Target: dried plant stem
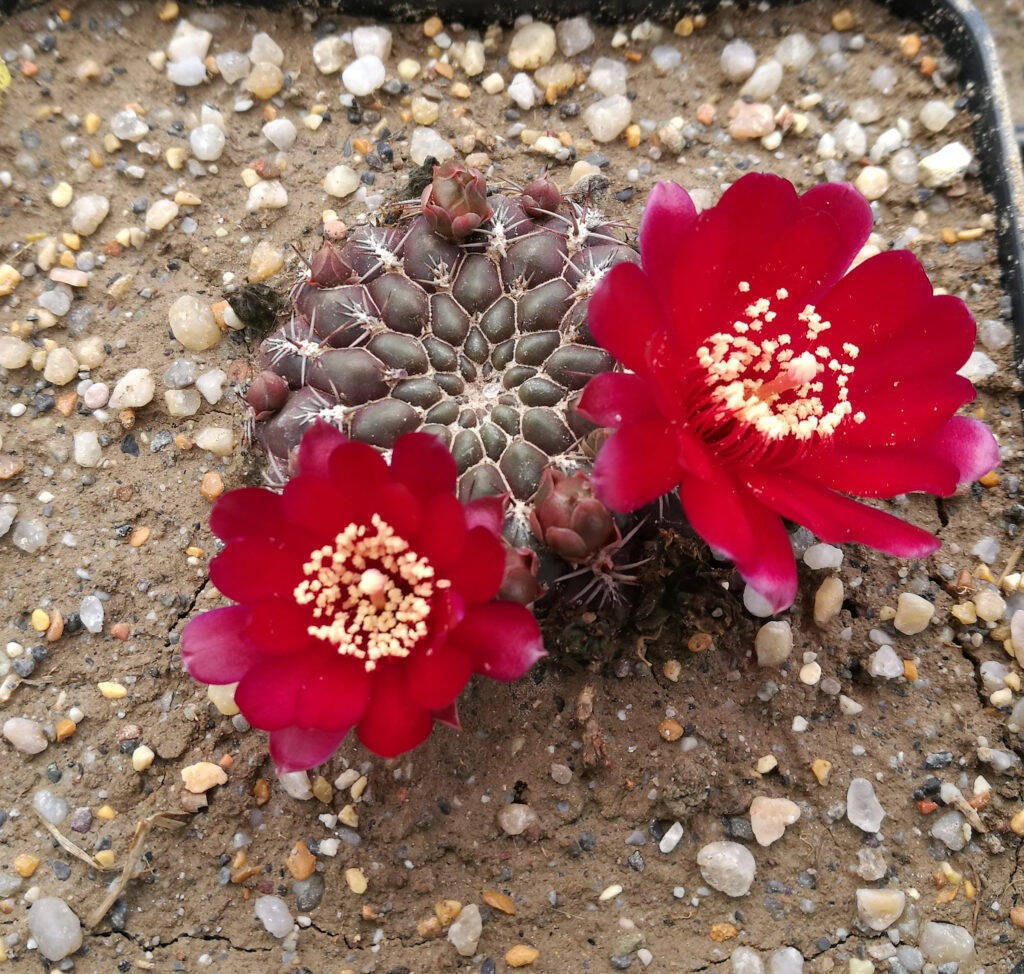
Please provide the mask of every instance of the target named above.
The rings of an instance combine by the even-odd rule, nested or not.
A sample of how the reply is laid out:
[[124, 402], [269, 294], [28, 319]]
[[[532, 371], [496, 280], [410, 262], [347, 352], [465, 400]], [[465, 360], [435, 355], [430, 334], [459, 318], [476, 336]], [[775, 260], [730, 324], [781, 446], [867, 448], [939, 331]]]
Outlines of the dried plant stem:
[[41, 822], [54, 839], [69, 853], [93, 868], [104, 872], [104, 867], [91, 856], [64, 835], [36, 809], [34, 809]]

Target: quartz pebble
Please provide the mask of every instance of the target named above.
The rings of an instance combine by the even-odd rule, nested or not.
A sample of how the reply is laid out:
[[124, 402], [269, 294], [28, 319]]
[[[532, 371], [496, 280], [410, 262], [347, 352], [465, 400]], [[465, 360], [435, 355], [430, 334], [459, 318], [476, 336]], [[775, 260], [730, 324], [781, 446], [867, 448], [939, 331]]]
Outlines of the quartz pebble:
[[588, 85], [604, 96], [619, 95], [626, 95], [626, 88], [627, 70], [624, 62], [602, 56], [595, 60], [587, 79]]
[[540, 94], [539, 90], [530, 77], [525, 72], [519, 72], [512, 79], [507, 89], [509, 96], [521, 110], [526, 111], [534, 107]]
[[449, 928], [447, 938], [461, 956], [470, 957], [476, 953], [478, 943], [482, 934], [482, 920], [479, 908], [476, 904], [467, 904], [460, 912]]
[[212, 123], [205, 123], [191, 130], [189, 138], [192, 154], [201, 161], [217, 161], [221, 156], [226, 144], [226, 138], [222, 128]]
[[905, 674], [902, 660], [890, 645], [883, 645], [875, 652], [870, 655], [867, 670], [870, 675], [882, 679], [895, 679]]
[[867, 833], [874, 834], [880, 830], [882, 822], [886, 815], [875, 794], [873, 786], [869, 780], [860, 777], [852, 779], [847, 794], [847, 819], [858, 828]]
[[904, 911], [907, 896], [902, 890], [861, 888], [856, 891], [856, 905], [860, 920], [872, 930], [881, 932], [886, 929], [898, 920]]
[[757, 656], [758, 666], [771, 667], [781, 666], [789, 657], [792, 652], [794, 643], [791, 624], [783, 620], [769, 622], [760, 627], [755, 638], [755, 649]]
[[804, 968], [804, 958], [800, 951], [793, 947], [785, 947], [774, 951], [769, 959], [768, 974], [803, 974]]
[[211, 309], [192, 294], [183, 294], [177, 298], [170, 308], [168, 314], [170, 328], [176, 340], [183, 346], [191, 351], [204, 351], [216, 345], [222, 336]]
[[148, 230], [157, 231], [164, 229], [168, 224], [178, 216], [179, 207], [173, 200], [161, 199], [153, 203], [146, 212], [145, 219], [145, 225]]
[[733, 841], [719, 841], [710, 843], [702, 847], [697, 856], [697, 862], [704, 880], [715, 889], [734, 897], [739, 897], [747, 894], [755, 876], [756, 864], [753, 856], [747, 848]]
[[798, 71], [807, 65], [814, 55], [815, 51], [814, 45], [809, 41], [806, 35], [800, 32], [796, 32], [788, 35], [780, 41], [775, 53], [775, 59], [786, 69]]
[[963, 178], [972, 161], [972, 153], [960, 142], [953, 142], [922, 158], [918, 164], [918, 177], [922, 185], [927, 188], [943, 188]]
[[42, 725], [32, 719], [17, 717], [7, 718], [3, 725], [3, 736], [19, 751], [26, 754], [38, 754], [45, 750], [48, 743], [42, 729]]
[[952, 851], [960, 851], [966, 846], [970, 833], [970, 826], [966, 824], [963, 814], [959, 811], [953, 810], [943, 815], [937, 819], [929, 830], [929, 835], [941, 842]]
[[282, 939], [292, 932], [293, 926], [293, 919], [287, 905], [280, 897], [271, 895], [264, 895], [255, 899], [254, 910], [256, 917], [262, 924], [265, 930], [277, 939]]
[[975, 959], [975, 946], [974, 939], [966, 928], [955, 924], [930, 921], [923, 926], [918, 945], [925, 960], [937, 965], [953, 963], [969, 963]]
[[801, 812], [798, 806], [792, 800], [763, 796], [756, 796], [751, 803], [749, 813], [751, 825], [756, 840], [760, 846], [768, 846], [783, 836], [786, 828], [800, 819]]
[[720, 58], [720, 66], [723, 73], [728, 80], [734, 82], [739, 82], [748, 78], [755, 69], [757, 57], [755, 51], [747, 42], [737, 39], [726, 44], [722, 51]]
[[234, 446], [234, 434], [231, 429], [223, 427], [206, 427], [198, 432], [195, 437], [195, 444], [200, 449], [208, 451], [217, 456], [228, 456], [232, 453]]
[[168, 62], [166, 68], [167, 76], [171, 83], [183, 87], [194, 87], [206, 81], [206, 70], [202, 60], [193, 54], [181, 60]]
[[898, 631], [906, 635], [913, 635], [924, 631], [930, 623], [934, 614], [934, 607], [933, 603], [916, 594], [908, 592], [902, 592], [898, 598], [896, 614], [892, 622]]
[[327, 194], [339, 198], [343, 198], [352, 194], [359, 188], [360, 182], [358, 174], [347, 165], [338, 165], [329, 170], [324, 179], [324, 189]]
[[623, 95], [613, 95], [601, 99], [587, 107], [583, 114], [583, 119], [595, 140], [599, 142], [610, 142], [617, 138], [629, 124], [632, 116], [631, 102]]
[[358, 97], [369, 95], [383, 85], [386, 77], [386, 69], [380, 58], [374, 55], [367, 55], [362, 57], [358, 57], [344, 68], [342, 75], [342, 83], [349, 92]]
[[32, 352], [32, 346], [23, 340], [12, 335], [0, 335], [0, 367], [12, 370], [21, 368], [29, 363]]
[[149, 369], [137, 368], [129, 371], [116, 382], [108, 402], [110, 407], [118, 410], [128, 408], [133, 409], [140, 408], [146, 405], [152, 400], [155, 393], [155, 382]]
[[548, 63], [555, 54], [556, 46], [556, 31], [548, 24], [538, 21], [532, 21], [520, 28], [512, 38], [507, 55], [509, 62], [514, 68], [524, 70], [533, 70]]
[[183, 783], [186, 789], [194, 794], [201, 794], [216, 786], [226, 783], [228, 779], [224, 770], [218, 765], [211, 762], [204, 761], [184, 767], [180, 772]]
[[149, 133], [149, 126], [133, 109], [126, 109], [112, 114], [109, 125], [111, 132], [117, 139], [133, 142], [138, 142]]
[[69, 811], [69, 806], [66, 800], [47, 789], [39, 789], [33, 796], [33, 807], [41, 814], [44, 819], [54, 825], [59, 825], [67, 818]]
[[880, 199], [888, 191], [890, 180], [887, 170], [879, 166], [866, 166], [858, 174], [854, 183], [855, 187], [867, 200], [872, 201]]
[[808, 547], [804, 553], [803, 560], [808, 567], [815, 570], [830, 569], [838, 569], [843, 563], [843, 552], [841, 548], [829, 544], [817, 543]]
[[324, 74], [334, 74], [340, 70], [344, 62], [344, 44], [338, 36], [329, 36], [319, 40], [313, 45], [312, 52], [314, 63], [319, 71]]
[[226, 51], [216, 55], [216, 65], [221, 76], [227, 84], [234, 84], [243, 79], [250, 73], [250, 61], [246, 55], [237, 51]]
[[209, 371], [198, 377], [196, 381], [196, 387], [210, 405], [218, 404], [223, 395], [224, 384], [227, 380], [227, 373], [222, 369], [217, 368]]
[[539, 824], [539, 818], [534, 810], [529, 805], [518, 803], [511, 803], [502, 806], [497, 815], [497, 821], [499, 826], [506, 835], [514, 836], [520, 835], [528, 829]]
[[28, 930], [37, 945], [40, 954], [48, 960], [55, 963], [61, 961], [81, 947], [83, 940], [81, 924], [77, 916], [63, 900], [57, 897], [41, 897], [31, 904], [28, 913]]
[[562, 54], [567, 57], [573, 57], [590, 47], [595, 42], [595, 35], [586, 17], [576, 16], [559, 22], [555, 28], [557, 43]]
[[91, 633], [99, 633], [102, 629], [104, 618], [103, 602], [96, 595], [87, 595], [82, 598], [79, 609], [79, 615], [85, 629]]
[[279, 66], [269, 63], [255, 63], [246, 79], [246, 89], [257, 97], [263, 99], [269, 99], [279, 92], [283, 84], [283, 74]]
[[742, 946], [736, 948], [730, 956], [730, 974], [765, 974], [764, 964], [757, 952], [748, 947]]
[[926, 129], [934, 133], [941, 132], [956, 115], [956, 111], [941, 100], [930, 100], [923, 105], [919, 114], [919, 119]]
[[277, 180], [262, 180], [251, 187], [247, 198], [246, 207], [251, 214], [259, 211], [280, 209], [286, 206], [288, 202], [288, 194], [282, 183]]
[[97, 433], [90, 430], [75, 432], [73, 440], [73, 460], [80, 466], [90, 468], [98, 466], [102, 460], [102, 452]]
[[744, 84], [740, 91], [741, 96], [746, 96], [758, 101], [764, 101], [774, 95], [781, 83], [783, 72], [783, 66], [774, 60], [768, 60], [757, 67]]
[[770, 105], [763, 103], [740, 101], [735, 101], [728, 111], [729, 123], [728, 130], [731, 137], [740, 140], [764, 138], [775, 130], [775, 113]]
[[56, 386], [62, 386], [74, 380], [78, 373], [79, 364], [75, 357], [67, 348], [58, 347], [53, 349], [47, 357], [43, 373], [44, 379]]
[[676, 821], [668, 828], [662, 837], [659, 842], [659, 851], [663, 854], [669, 854], [675, 849], [682, 837], [684, 832], [683, 826], [680, 822]]
[[295, 142], [297, 131], [293, 122], [285, 118], [276, 118], [266, 123], [262, 129], [262, 133], [266, 139], [282, 152], [291, 148]]
[[97, 194], [86, 194], [76, 199], [72, 205], [71, 222], [72, 229], [77, 233], [83, 236], [88, 236], [95, 232], [109, 213], [109, 201], [107, 197]]

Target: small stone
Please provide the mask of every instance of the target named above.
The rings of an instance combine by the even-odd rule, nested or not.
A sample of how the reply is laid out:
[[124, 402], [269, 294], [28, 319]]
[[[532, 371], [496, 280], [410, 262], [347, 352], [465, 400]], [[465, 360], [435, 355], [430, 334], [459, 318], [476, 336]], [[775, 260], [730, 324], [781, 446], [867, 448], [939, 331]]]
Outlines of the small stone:
[[887, 871], [887, 864], [884, 856], [878, 848], [863, 847], [857, 850], [858, 864], [856, 868], [856, 874], [866, 881], [876, 881], [882, 879]]
[[33, 876], [41, 861], [38, 857], [30, 854], [19, 854], [13, 861], [13, 866], [19, 877], [28, 879]]
[[898, 598], [896, 614], [893, 620], [894, 627], [900, 632], [906, 635], [914, 635], [924, 631], [932, 620], [934, 613], [934, 604], [926, 599], [914, 593], [902, 592]]
[[102, 629], [104, 618], [103, 602], [94, 595], [88, 595], [83, 597], [80, 603], [79, 614], [80, 619], [87, 631], [93, 633], [99, 633]]
[[762, 796], [757, 796], [752, 800], [749, 812], [751, 826], [756, 840], [762, 846], [769, 846], [783, 835], [787, 827], [799, 820], [801, 812], [798, 806], [792, 800]]
[[841, 610], [845, 594], [843, 582], [838, 576], [831, 576], [823, 580], [815, 594], [813, 615], [815, 622], [819, 625], [824, 625], [836, 617]]
[[271, 210], [280, 209], [286, 206], [289, 198], [286, 189], [279, 180], [261, 180], [252, 186], [248, 194], [246, 206], [249, 213], [255, 213], [262, 210]]
[[666, 855], [671, 853], [676, 847], [684, 834], [684, 830], [682, 824], [676, 820], [666, 831], [659, 842], [659, 851]]
[[284, 253], [267, 240], [261, 240], [256, 245], [250, 258], [247, 276], [250, 282], [261, 282], [271, 277], [283, 268], [285, 260]]
[[386, 77], [386, 69], [380, 58], [375, 55], [366, 55], [355, 59], [342, 71], [342, 82], [348, 92], [358, 97], [369, 95], [383, 85]]
[[169, 61], [166, 66], [167, 79], [173, 84], [183, 87], [192, 87], [202, 84], [206, 79], [206, 69], [202, 60], [194, 54], [177, 61]]
[[5, 720], [3, 727], [3, 736], [19, 751], [26, 754], [38, 754], [46, 749], [48, 742], [39, 723], [31, 719], [15, 717]]
[[69, 813], [69, 805], [65, 799], [56, 795], [48, 789], [39, 789], [33, 796], [33, 806], [46, 821], [54, 825], [60, 825], [67, 817]]
[[43, 373], [44, 379], [56, 386], [62, 386], [74, 380], [78, 374], [79, 364], [75, 357], [68, 349], [59, 346], [51, 351], [47, 357]]
[[483, 42], [476, 40], [468, 40], [458, 62], [467, 77], [474, 77], [479, 75], [483, 72], [485, 65], [485, 48]]
[[765, 101], [774, 95], [782, 81], [783, 66], [774, 60], [768, 60], [757, 67], [744, 84], [740, 92], [741, 96], [746, 96], [758, 101]]
[[497, 821], [499, 826], [506, 835], [514, 836], [520, 835], [527, 830], [539, 824], [539, 818], [536, 812], [528, 805], [519, 803], [511, 803], [502, 806], [497, 815]]
[[248, 56], [253, 64], [269, 63], [280, 67], [284, 61], [284, 52], [269, 34], [261, 31], [253, 35]]
[[140, 141], [149, 131], [149, 125], [132, 109], [125, 109], [114, 114], [110, 120], [110, 131], [117, 139], [134, 142]]
[[355, 192], [360, 187], [360, 179], [358, 174], [347, 165], [338, 165], [329, 170], [324, 179], [324, 190], [328, 195], [338, 198], [344, 198]]
[[198, 432], [195, 438], [195, 444], [199, 449], [208, 451], [217, 456], [228, 456], [232, 453], [235, 442], [234, 434], [231, 429], [223, 427], [206, 427]]
[[277, 148], [282, 151], [290, 149], [295, 143], [297, 131], [293, 122], [285, 118], [277, 118], [266, 123], [262, 129], [262, 135]]
[[[1013, 336], [1013, 331], [1005, 322], [995, 319], [986, 319], [981, 322], [979, 329], [979, 337], [983, 345], [990, 351], [996, 351], [1006, 347], [1011, 343]], [[2, 364], [2, 353], [0, 353], [0, 364]], [[0, 338], [0, 347], [4, 339]]]
[[40, 954], [48, 960], [55, 963], [61, 961], [81, 947], [83, 940], [81, 924], [77, 916], [62, 899], [55, 897], [41, 897], [30, 906], [28, 912], [28, 929], [31, 936], [35, 940]]
[[557, 783], [563, 785], [568, 785], [572, 779], [572, 771], [568, 766], [558, 763], [552, 763], [550, 770], [551, 778]]
[[220, 401], [223, 395], [224, 384], [227, 380], [227, 373], [222, 369], [213, 369], [200, 376], [196, 381], [196, 387], [210, 405], [215, 405]]
[[726, 44], [722, 51], [720, 58], [720, 66], [723, 73], [730, 82], [738, 82], [743, 81], [751, 75], [755, 68], [757, 59], [755, 51], [747, 42], [737, 39]]
[[134, 770], [140, 773], [152, 765], [155, 758], [155, 752], [148, 746], [142, 743], [132, 751], [131, 762]]
[[269, 99], [279, 92], [283, 84], [283, 74], [279, 66], [269, 63], [255, 63], [252, 68], [246, 80], [246, 89], [258, 98]]
[[111, 408], [117, 410], [128, 408], [133, 409], [140, 408], [146, 405], [152, 400], [155, 393], [155, 382], [149, 369], [137, 368], [129, 371], [115, 383], [113, 390], [108, 401]]
[[821, 543], [817, 543], [809, 546], [804, 553], [803, 558], [804, 563], [813, 570], [832, 569], [837, 569], [841, 567], [843, 560], [843, 553], [842, 549], [832, 545]]
[[804, 968], [804, 958], [800, 951], [793, 947], [786, 947], [774, 951], [769, 960], [768, 974], [803, 974]]
[[147, 211], [145, 217], [145, 225], [147, 229], [154, 231], [162, 230], [179, 215], [179, 206], [170, 199], [162, 199], [153, 203]]
[[516, 69], [533, 70], [549, 62], [555, 53], [556, 47], [556, 32], [550, 25], [540, 21], [531, 21], [520, 28], [512, 38], [507, 56], [510, 64]]
[[0, 335], [0, 367], [11, 370], [22, 368], [29, 363], [32, 353], [32, 346], [27, 342], [12, 335]]
[[264, 895], [255, 899], [254, 910], [256, 917], [260, 921], [267, 932], [281, 940], [293, 931], [293, 919], [287, 906], [281, 898], [271, 895]]
[[870, 781], [864, 778], [854, 778], [850, 783], [847, 794], [847, 818], [854, 825], [863, 831], [874, 835], [880, 830], [882, 822], [886, 815], [875, 794], [874, 789]]
[[905, 909], [906, 895], [902, 890], [882, 889], [869, 889], [864, 888], [856, 890], [856, 902], [859, 919], [872, 930], [879, 932], [885, 930], [899, 919]]
[[610, 142], [616, 139], [630, 123], [632, 116], [631, 102], [623, 95], [613, 95], [602, 99], [586, 108], [583, 114], [583, 120], [597, 142]]
[[586, 17], [578, 16], [558, 22], [555, 30], [558, 46], [564, 56], [573, 57], [590, 47], [595, 42], [595, 35]]
[[967, 929], [955, 924], [930, 921], [923, 926], [918, 945], [925, 960], [937, 965], [948, 963], [969, 963], [975, 959], [975, 940]]
[[815, 47], [808, 39], [806, 35], [800, 32], [796, 32], [788, 35], [780, 41], [775, 53], [775, 58], [784, 68], [795, 71], [799, 71], [808, 64], [815, 54]]
[[296, 898], [295, 907], [302, 913], [307, 913], [315, 909], [320, 903], [326, 890], [325, 878], [318, 874], [313, 874], [306, 879], [293, 883], [292, 890]]
[[588, 85], [604, 96], [619, 95], [625, 95], [627, 90], [627, 71], [626, 64], [622, 61], [602, 56], [597, 58], [594, 62], [587, 79]]
[[997, 622], [1002, 620], [1006, 611], [1007, 603], [995, 589], [986, 588], [978, 592], [974, 597], [974, 602], [977, 616], [987, 622]]
[[728, 131], [732, 138], [742, 140], [763, 138], [775, 130], [775, 113], [771, 106], [764, 103], [737, 101], [730, 108], [728, 115], [729, 121]]
[[339, 36], [330, 36], [321, 39], [314, 44], [312, 50], [313, 61], [319, 71], [323, 74], [334, 74], [340, 70], [344, 61], [344, 45]]
[[314, 872], [316, 863], [315, 859], [304, 842], [299, 841], [295, 843], [286, 858], [286, 867], [295, 880], [305, 880]]
[[220, 342], [221, 332], [210, 307], [191, 294], [183, 294], [177, 298], [170, 308], [168, 314], [170, 328], [176, 340], [190, 351], [205, 351]]
[[956, 112], [944, 102], [939, 100], [930, 100], [923, 105], [919, 113], [919, 119], [926, 129], [934, 133], [942, 131], [955, 116]]
[[113, 700], [122, 699], [127, 695], [127, 688], [122, 684], [112, 681], [102, 681], [97, 684], [97, 688], [104, 698]]
[[227, 51], [216, 55], [216, 65], [221, 76], [227, 84], [232, 85], [246, 77], [250, 71], [250, 61], [246, 55], [237, 51]]
[[392, 47], [392, 33], [387, 27], [365, 25], [354, 28], [352, 32], [352, 43], [355, 53], [359, 57], [372, 55], [385, 62], [390, 55]]
[[409, 152], [410, 158], [415, 165], [422, 165], [428, 156], [433, 156], [439, 163], [455, 156], [455, 150], [448, 142], [433, 129], [424, 127], [418, 127], [413, 130], [409, 145]]
[[922, 185], [927, 188], [942, 188], [962, 179], [973, 159], [971, 152], [960, 142], [953, 142], [922, 158], [918, 164], [918, 177]]
[[97, 194], [86, 194], [76, 199], [72, 207], [71, 222], [72, 229], [77, 233], [83, 236], [87, 236], [95, 232], [109, 213], [109, 201], [107, 197]]
[[63, 208], [69, 205], [73, 196], [73, 189], [70, 184], [62, 181], [56, 185], [50, 194], [50, 200], [51, 204], [58, 208]]
[[540, 952], [535, 948], [522, 944], [517, 944], [507, 951], [504, 958], [509, 967], [516, 968], [524, 967], [532, 964], [540, 956]]
[[941, 842], [952, 851], [961, 851], [965, 846], [970, 836], [970, 828], [961, 812], [954, 810], [943, 815], [934, 823], [929, 831], [929, 835]]
[[203, 161], [217, 161], [221, 156], [226, 144], [226, 135], [218, 125], [211, 123], [206, 123], [198, 126], [191, 130], [189, 138], [191, 150], [196, 159]]
[[885, 679], [895, 679], [904, 675], [904, 664], [891, 645], [883, 645], [875, 652], [870, 655], [867, 670], [869, 674], [875, 677]]
[[750, 948], [742, 946], [736, 948], [730, 956], [731, 974], [765, 974], [764, 964], [757, 952]]
[[769, 622], [760, 627], [755, 638], [755, 649], [757, 656], [758, 665], [765, 667], [781, 666], [789, 657], [792, 652], [794, 643], [791, 624], [785, 620]]
[[73, 444], [73, 460], [80, 466], [88, 468], [99, 466], [102, 461], [102, 452], [97, 433], [93, 431], [82, 431], [74, 433]]
[[176, 418], [184, 418], [195, 415], [201, 405], [201, 397], [196, 389], [171, 389], [164, 392], [165, 403], [169, 415]]
[[858, 174], [854, 183], [857, 190], [869, 201], [877, 200], [884, 196], [889, 187], [889, 174], [885, 168], [878, 166], [866, 166]]
[[448, 929], [447, 938], [461, 956], [470, 957], [475, 954], [482, 932], [482, 920], [479, 908], [476, 904], [470, 904], [462, 908], [458, 916]]
[[703, 846], [697, 856], [697, 863], [700, 868], [702, 877], [710, 886], [732, 897], [739, 897], [747, 894], [755, 876], [756, 864], [753, 856], [747, 848], [735, 842], [727, 841], [718, 841]]
[[201, 794], [216, 786], [221, 785], [227, 782], [227, 774], [220, 766], [211, 762], [199, 762], [181, 769], [181, 777], [186, 789], [194, 794]]
[[491, 94], [497, 94], [504, 90], [505, 84], [504, 80], [501, 74], [494, 72], [482, 79], [481, 86], [486, 93]]
[[351, 891], [357, 895], [362, 895], [366, 891], [368, 884], [365, 876], [360, 869], [353, 867], [345, 870], [345, 879]]

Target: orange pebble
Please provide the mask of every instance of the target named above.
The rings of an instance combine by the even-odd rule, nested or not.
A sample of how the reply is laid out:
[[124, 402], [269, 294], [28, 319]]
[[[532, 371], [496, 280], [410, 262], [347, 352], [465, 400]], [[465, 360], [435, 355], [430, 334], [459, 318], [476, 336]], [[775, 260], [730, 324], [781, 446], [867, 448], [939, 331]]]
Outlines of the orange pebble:
[[917, 810], [923, 814], [929, 814], [937, 809], [938, 805], [934, 802], [926, 800], [918, 800], [916, 803]]
[[38, 72], [38, 66], [33, 62], [27, 60], [22, 62], [20, 70], [24, 77], [31, 78], [35, 76]]
[[708, 103], [704, 103], [699, 108], [697, 112], [697, 117], [699, 122], [704, 125], [709, 125], [714, 122], [716, 115], [716, 110], [714, 106]]
[[124, 641], [128, 639], [130, 633], [130, 629], [127, 623], [119, 622], [110, 627], [110, 633], [111, 637]]

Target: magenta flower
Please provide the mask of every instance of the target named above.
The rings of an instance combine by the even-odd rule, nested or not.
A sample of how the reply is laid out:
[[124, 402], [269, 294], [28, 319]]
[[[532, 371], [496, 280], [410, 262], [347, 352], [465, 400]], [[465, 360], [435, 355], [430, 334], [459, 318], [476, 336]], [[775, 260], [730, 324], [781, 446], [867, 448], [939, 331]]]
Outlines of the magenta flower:
[[592, 334], [628, 371], [600, 375], [588, 382], [579, 409], [597, 423], [617, 428], [598, 453], [593, 476], [599, 496], [615, 511], [632, 511], [676, 487], [689, 524], [715, 549], [733, 561], [743, 578], [778, 612], [792, 603], [796, 592], [796, 568], [782, 518], [794, 520], [828, 543], [856, 542], [904, 559], [925, 557], [940, 546], [935, 536], [845, 495], [880, 499], [915, 490], [944, 496], [998, 464], [998, 446], [983, 423], [953, 414], [975, 396], [972, 384], [957, 373], [974, 348], [975, 324], [965, 304], [954, 296], [936, 296], [918, 260], [906, 250], [881, 253], [846, 272], [871, 231], [871, 208], [849, 184], [825, 184], [798, 196], [790, 182], [770, 175], [749, 174], [729, 188], [716, 206], [698, 215], [683, 188], [663, 181], [649, 195], [640, 230], [641, 267], [626, 262], [610, 269], [591, 298], [587, 317]]
[[238, 684], [233, 699], [249, 723], [270, 733], [270, 755], [281, 772], [305, 769], [325, 761], [352, 728], [370, 751], [389, 758], [412, 749], [428, 737], [435, 719], [458, 726], [454, 703], [473, 672], [506, 682], [520, 678], [544, 653], [539, 628], [527, 607], [495, 598], [504, 574], [505, 549], [499, 537], [505, 512], [502, 498], [486, 498], [462, 505], [455, 496], [456, 465], [446, 447], [430, 434], [411, 433], [396, 440], [389, 466], [375, 449], [349, 440], [319, 419], [305, 434], [297, 451], [297, 474], [279, 494], [260, 488], [243, 488], [223, 495], [211, 511], [210, 528], [227, 546], [210, 564], [210, 580], [237, 605], [208, 611], [190, 621], [181, 635], [183, 666], [197, 680], [209, 684]]

